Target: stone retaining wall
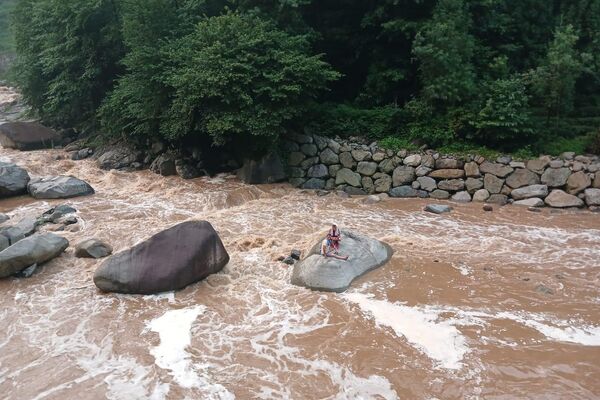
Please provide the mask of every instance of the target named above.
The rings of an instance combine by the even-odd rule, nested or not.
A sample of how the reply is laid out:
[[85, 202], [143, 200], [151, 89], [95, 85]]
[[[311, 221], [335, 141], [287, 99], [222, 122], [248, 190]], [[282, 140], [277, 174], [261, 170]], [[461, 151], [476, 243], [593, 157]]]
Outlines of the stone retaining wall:
[[342, 190], [350, 194], [363, 195], [377, 193], [387, 193], [393, 197], [415, 197], [453, 200], [459, 202], [473, 201], [500, 204], [512, 203], [532, 207], [548, 206], [561, 208], [590, 206], [595, 207], [600, 206], [600, 160], [598, 156], [580, 155], [565, 153], [556, 158], [545, 156], [525, 161], [513, 161], [510, 156], [501, 156], [494, 160], [488, 160], [480, 156], [469, 156], [464, 159], [442, 155], [432, 150], [413, 152], [402, 150], [396, 152], [380, 148], [374, 143], [368, 145], [339, 139], [335, 140], [314, 135], [294, 134], [288, 136], [283, 145], [287, 156], [287, 170], [290, 182], [295, 186], [307, 189]]

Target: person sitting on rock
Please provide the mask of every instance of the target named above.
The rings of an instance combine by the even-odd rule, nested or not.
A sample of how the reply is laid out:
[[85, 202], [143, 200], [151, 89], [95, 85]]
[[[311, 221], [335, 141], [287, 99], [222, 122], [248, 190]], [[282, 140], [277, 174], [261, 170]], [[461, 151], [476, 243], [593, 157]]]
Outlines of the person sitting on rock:
[[346, 260], [348, 259], [348, 256], [339, 256], [339, 250], [341, 238], [341, 233], [337, 227], [337, 224], [333, 223], [331, 228], [328, 233], [326, 239], [323, 240], [321, 247], [321, 254], [326, 257], [332, 257], [337, 259]]
[[337, 252], [334, 252], [332, 247], [328, 244], [330, 243], [328, 239], [324, 239], [322, 242], [321, 247], [321, 254], [325, 257], [330, 257], [342, 260], [348, 260], [348, 256], [342, 256], [337, 254]]
[[327, 239], [328, 246], [332, 249], [333, 253], [338, 254], [340, 245], [341, 238], [341, 234], [338, 228], [336, 223], [333, 223], [332, 226], [327, 235]]

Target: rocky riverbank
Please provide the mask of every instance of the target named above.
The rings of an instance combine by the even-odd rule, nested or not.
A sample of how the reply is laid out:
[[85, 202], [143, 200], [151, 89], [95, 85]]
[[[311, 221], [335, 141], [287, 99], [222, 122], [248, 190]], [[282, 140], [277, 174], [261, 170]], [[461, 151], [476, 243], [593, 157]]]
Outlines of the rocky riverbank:
[[393, 197], [447, 199], [459, 202], [479, 202], [503, 205], [509, 203], [531, 207], [549, 206], [559, 208], [582, 207], [587, 206], [595, 210], [600, 204], [600, 157], [593, 155], [577, 155], [573, 153], [564, 153], [559, 157], [541, 156], [536, 159], [517, 161], [508, 156], [501, 156], [494, 160], [488, 160], [481, 156], [473, 155], [462, 158], [442, 155], [434, 150], [415, 152], [386, 150], [373, 143], [369, 145], [355, 141], [325, 138], [315, 135], [296, 134], [288, 136], [283, 145], [287, 153], [287, 167], [290, 182], [295, 186], [307, 189], [340, 190], [352, 195], [364, 195], [376, 193], [386, 193]]

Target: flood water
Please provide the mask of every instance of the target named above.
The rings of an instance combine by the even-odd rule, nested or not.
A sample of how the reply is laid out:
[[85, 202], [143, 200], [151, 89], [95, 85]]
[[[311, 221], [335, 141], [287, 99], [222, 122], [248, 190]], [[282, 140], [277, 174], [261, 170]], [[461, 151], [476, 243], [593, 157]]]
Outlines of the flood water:
[[[0, 280], [0, 397], [7, 399], [454, 399], [589, 399], [600, 398], [600, 214], [587, 211], [533, 212], [510, 205], [485, 213], [479, 204], [453, 204], [454, 212], [439, 216], [421, 211], [427, 200], [392, 199], [365, 206], [360, 198], [321, 197], [284, 185], [247, 186], [229, 175], [185, 181], [177, 177], [161, 177], [148, 172], [100, 171], [92, 161], [54, 160], [61, 150], [22, 152], [0, 148], [0, 160], [10, 160], [28, 169], [31, 176], [54, 174], [74, 175], [91, 183], [97, 194], [68, 200], [81, 220], [73, 231], [61, 232], [73, 245], [30, 278]], [[166, 228], [190, 219], [209, 220], [219, 233], [232, 259], [222, 272], [180, 291], [151, 296], [106, 294], [98, 291], [92, 281], [93, 272], [102, 261], [74, 258], [73, 244], [90, 236], [106, 240], [119, 252]], [[395, 252], [390, 263], [358, 279], [345, 294], [312, 292], [289, 284], [292, 268], [275, 260], [296, 248], [306, 250], [324, 233], [331, 221], [389, 243]], [[40, 201], [25, 197], [0, 200], [0, 211], [10, 214], [12, 222], [27, 215], [36, 215], [64, 201]]]

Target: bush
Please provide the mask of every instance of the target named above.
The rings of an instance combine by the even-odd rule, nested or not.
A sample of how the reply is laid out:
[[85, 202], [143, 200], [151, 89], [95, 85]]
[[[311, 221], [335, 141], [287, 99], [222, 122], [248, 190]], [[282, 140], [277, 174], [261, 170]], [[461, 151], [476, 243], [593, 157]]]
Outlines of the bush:
[[515, 76], [505, 79], [499, 79], [486, 84], [483, 106], [470, 122], [476, 130], [470, 137], [478, 143], [485, 143], [489, 145], [501, 145], [513, 148], [524, 143], [530, 143], [533, 138], [533, 131], [530, 121], [528, 99], [525, 86], [520, 77]]
[[403, 137], [397, 137], [389, 136], [391, 137], [386, 137], [382, 139], [378, 142], [379, 147], [386, 149], [392, 150], [392, 151], [396, 152], [402, 149], [411, 150], [417, 150], [418, 146], [407, 138]]
[[[207, 18], [196, 25], [192, 32], [182, 37], [165, 41], [159, 51], [163, 63], [155, 66], [153, 82], [158, 82], [162, 91], [168, 93], [165, 102], [149, 109], [143, 106], [143, 99], [132, 95], [138, 92], [139, 80], [125, 75], [105, 105], [103, 115], [108, 125], [115, 116], [126, 122], [126, 134], [150, 135], [155, 133], [146, 121], [157, 120], [161, 136], [170, 140], [181, 140], [192, 137], [207, 138], [214, 144], [223, 145], [229, 142], [241, 142], [247, 144], [268, 145], [276, 141], [279, 134], [285, 131], [286, 126], [305, 113], [316, 96], [328, 83], [339, 76], [318, 56], [309, 55], [309, 44], [306, 37], [290, 35], [276, 28], [270, 23], [255, 17], [230, 13], [225, 15]], [[134, 75], [139, 70], [131, 70]]]
[[319, 134], [331, 137], [338, 136], [342, 137], [355, 136], [365, 136], [372, 140], [376, 140], [393, 135], [397, 132], [397, 122], [400, 110], [396, 107], [390, 106], [380, 107], [365, 109], [346, 104], [321, 104], [312, 110], [311, 116], [312, 120], [308, 125], [309, 129]]

